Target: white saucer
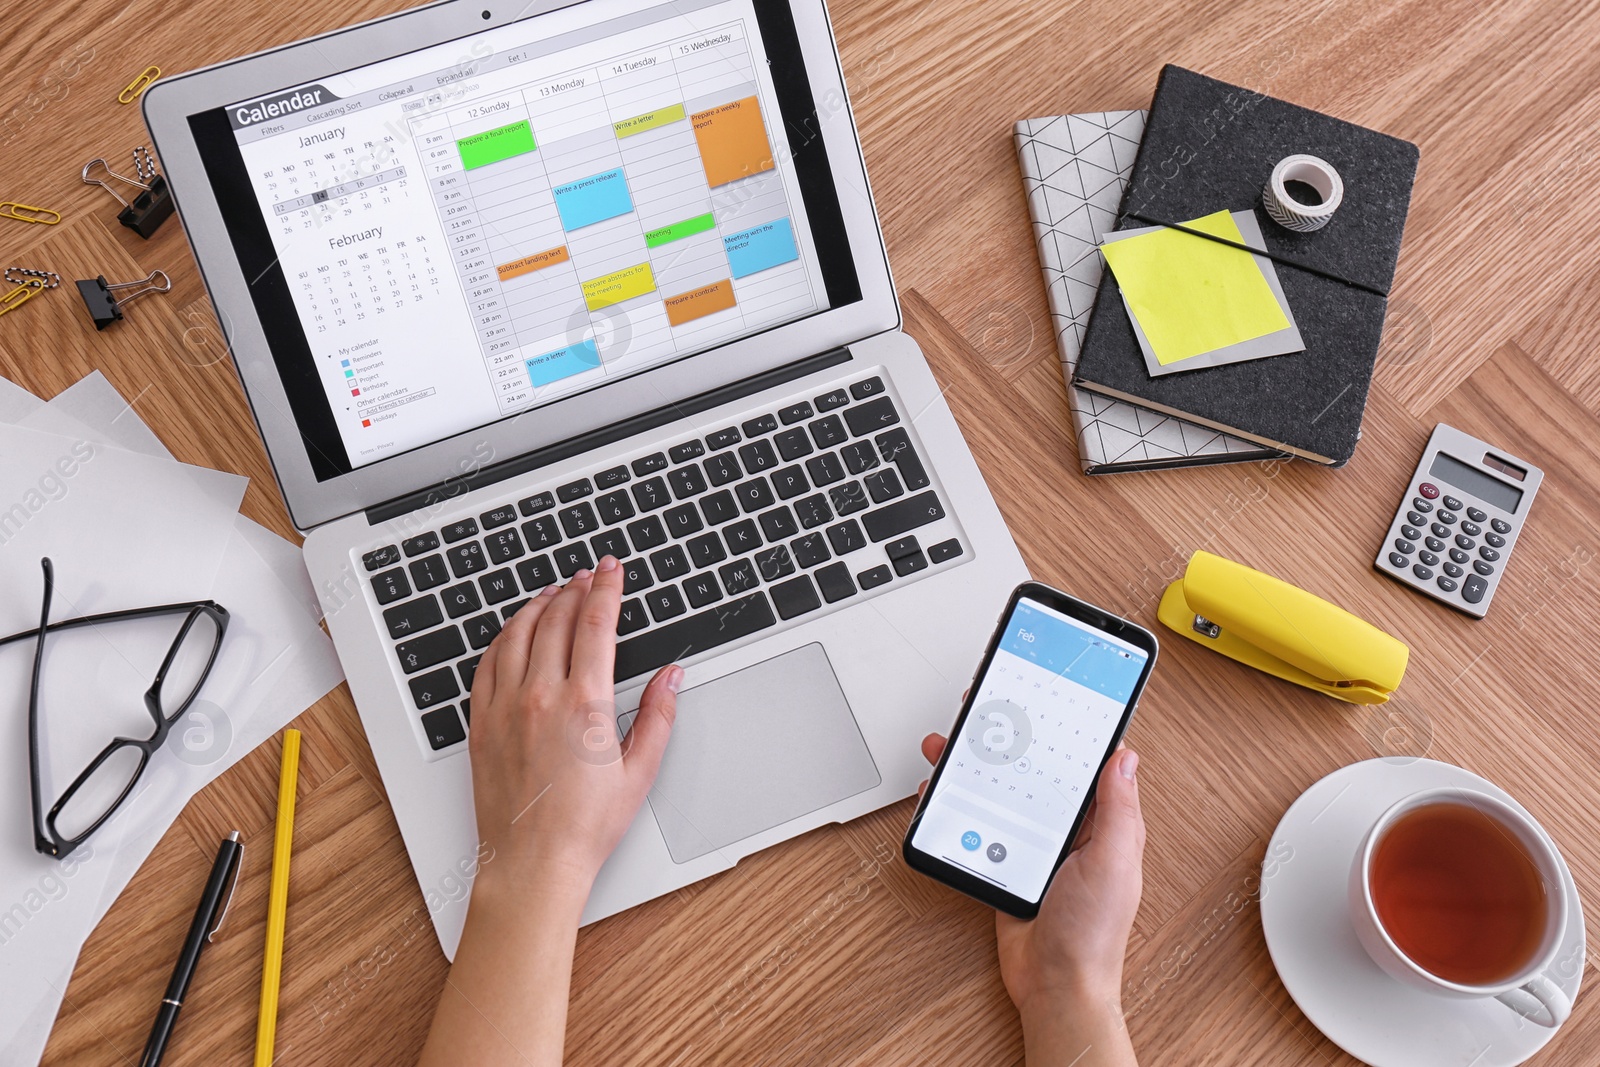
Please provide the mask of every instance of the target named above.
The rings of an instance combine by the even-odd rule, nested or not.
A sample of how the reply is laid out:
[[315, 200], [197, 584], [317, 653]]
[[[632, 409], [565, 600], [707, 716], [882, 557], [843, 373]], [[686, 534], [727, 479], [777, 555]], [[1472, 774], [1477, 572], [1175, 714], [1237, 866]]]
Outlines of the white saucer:
[[[1260, 911], [1267, 946], [1284, 985], [1306, 1017], [1337, 1045], [1373, 1067], [1515, 1067], [1553, 1038], [1557, 1031], [1536, 1025], [1494, 1000], [1468, 1001], [1446, 999], [1400, 984], [1379, 968], [1358, 942], [1347, 911], [1347, 880], [1361, 838], [1384, 810], [1407, 794], [1436, 786], [1475, 788], [1525, 810], [1501, 789], [1473, 773], [1443, 762], [1407, 758], [1373, 759], [1342, 768], [1312, 786], [1284, 813], [1264, 859]], [[1563, 860], [1563, 879], [1574, 902], [1571, 920], [1549, 976], [1572, 1000], [1577, 997], [1585, 956], [1584, 924], [1575, 884]]]

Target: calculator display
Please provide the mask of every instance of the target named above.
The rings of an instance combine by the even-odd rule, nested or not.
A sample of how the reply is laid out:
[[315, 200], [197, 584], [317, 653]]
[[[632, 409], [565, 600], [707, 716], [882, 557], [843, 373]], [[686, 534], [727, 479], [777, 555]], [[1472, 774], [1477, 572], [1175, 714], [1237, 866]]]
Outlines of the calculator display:
[[1433, 476], [1511, 514], [1515, 514], [1523, 495], [1521, 491], [1467, 464], [1441, 452], [1436, 456], [1428, 472]]

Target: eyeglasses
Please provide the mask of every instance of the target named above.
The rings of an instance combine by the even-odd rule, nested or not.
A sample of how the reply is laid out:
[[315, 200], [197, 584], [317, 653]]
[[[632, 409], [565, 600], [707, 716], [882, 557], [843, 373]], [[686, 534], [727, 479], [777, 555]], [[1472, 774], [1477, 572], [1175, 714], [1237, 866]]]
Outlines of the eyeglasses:
[[[53, 565], [48, 557], [42, 560], [43, 594], [39, 628], [0, 638], [0, 645], [35, 638], [28, 711], [30, 779], [35, 848], [39, 853], [62, 859], [74, 851], [112, 816], [133, 790], [153, 754], [165, 742], [170, 730], [194, 701], [215, 663], [230, 617], [226, 609], [212, 601], [187, 602], [84, 616], [51, 624], [49, 619], [54, 587]], [[183, 614], [184, 618], [143, 700], [155, 728], [148, 739], [116, 737], [91, 761], [46, 812], [41, 789], [38, 703], [46, 635], [73, 628]]]

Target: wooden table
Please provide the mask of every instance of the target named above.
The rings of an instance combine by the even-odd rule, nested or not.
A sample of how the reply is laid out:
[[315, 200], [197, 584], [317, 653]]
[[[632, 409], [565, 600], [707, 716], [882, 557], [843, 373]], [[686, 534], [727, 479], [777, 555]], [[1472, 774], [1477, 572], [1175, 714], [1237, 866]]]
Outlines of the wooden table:
[[[1070, 3], [837, 0], [836, 25], [909, 331], [921, 342], [1035, 576], [1153, 624], [1158, 592], [1201, 547], [1258, 566], [1354, 610], [1410, 642], [1413, 660], [1399, 700], [1380, 711], [1346, 706], [1274, 681], [1172, 638], [1133, 726], [1149, 829], [1145, 895], [1128, 951], [1125, 1008], [1144, 1065], [1353, 1063], [1296, 1009], [1269, 962], [1255, 899], [1264, 844], [1288, 803], [1331, 769], [1386, 753], [1426, 754], [1484, 773], [1519, 797], [1556, 836], [1592, 909], [1600, 899], [1600, 735], [1593, 729], [1600, 514], [1599, 212], [1592, 206], [1600, 103], [1600, 5], [1563, 0]], [[1419, 142], [1422, 163], [1361, 448], [1345, 470], [1254, 464], [1092, 479], [1081, 476], [1009, 132], [1015, 118], [1144, 105], [1169, 60]], [[906, 870], [896, 856], [908, 802], [847, 825], [822, 829], [744, 861], [734, 870], [585, 929], [579, 941], [568, 1047], [572, 1064], [1015, 1064], [1023, 1060], [1019, 1026], [996, 973], [990, 914]], [[52, 228], [0, 221], [0, 262], [120, 280], [168, 269], [174, 292], [144, 299], [116, 329], [96, 335], [72, 292], [48, 294], [0, 322], [0, 372], [47, 398], [92, 369], [102, 370], [181, 459], [251, 476], [246, 513], [293, 537], [177, 222], [147, 242], [115, 224], [112, 200], [77, 181], [79, 167], [96, 154], [122, 160], [144, 137], [137, 111], [114, 98], [150, 62], [173, 73], [387, 12], [393, 3], [341, 0], [315, 6], [199, 0], [184, 6], [134, 1], [14, 9], [0, 47], [12, 109], [0, 116], [0, 197], [61, 209], [68, 221]], [[305, 737], [278, 1057], [281, 1064], [407, 1064], [418, 1054], [446, 970], [347, 690], [343, 686], [296, 720]], [[270, 839], [278, 748], [255, 750], [190, 804], [83, 950], [45, 1058], [48, 1064], [133, 1064], [219, 833], [236, 826], [257, 842]], [[1543, 464], [1546, 484], [1489, 618], [1472, 622], [1376, 574], [1369, 564], [1428, 432], [1445, 419]], [[252, 1049], [270, 849], [251, 849], [226, 936], [207, 954], [169, 1064], [245, 1063]], [[1535, 1064], [1590, 1064], [1600, 1060], [1600, 999], [1587, 987], [1571, 1022]]]

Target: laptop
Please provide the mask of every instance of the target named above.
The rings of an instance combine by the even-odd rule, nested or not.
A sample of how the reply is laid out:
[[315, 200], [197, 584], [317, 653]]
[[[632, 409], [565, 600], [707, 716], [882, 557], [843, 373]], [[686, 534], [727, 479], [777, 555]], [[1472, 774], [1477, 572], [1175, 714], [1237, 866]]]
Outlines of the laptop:
[[449, 0], [159, 82], [143, 95], [143, 111], [290, 513], [439, 940], [453, 956], [479, 856], [468, 758], [473, 670], [502, 625], [529, 597], [611, 553], [627, 571], [617, 643], [617, 714], [624, 729], [650, 675], [672, 661], [686, 668], [676, 725], [655, 789], [594, 886], [583, 920], [593, 921], [734, 866], [742, 857], [817, 827], [854, 818], [910, 795], [926, 772], [917, 739], [948, 724], [1000, 609], [1026, 570], [920, 349], [900, 328], [899, 310], [826, 10], [821, 0], [587, 0], [571, 4]]

